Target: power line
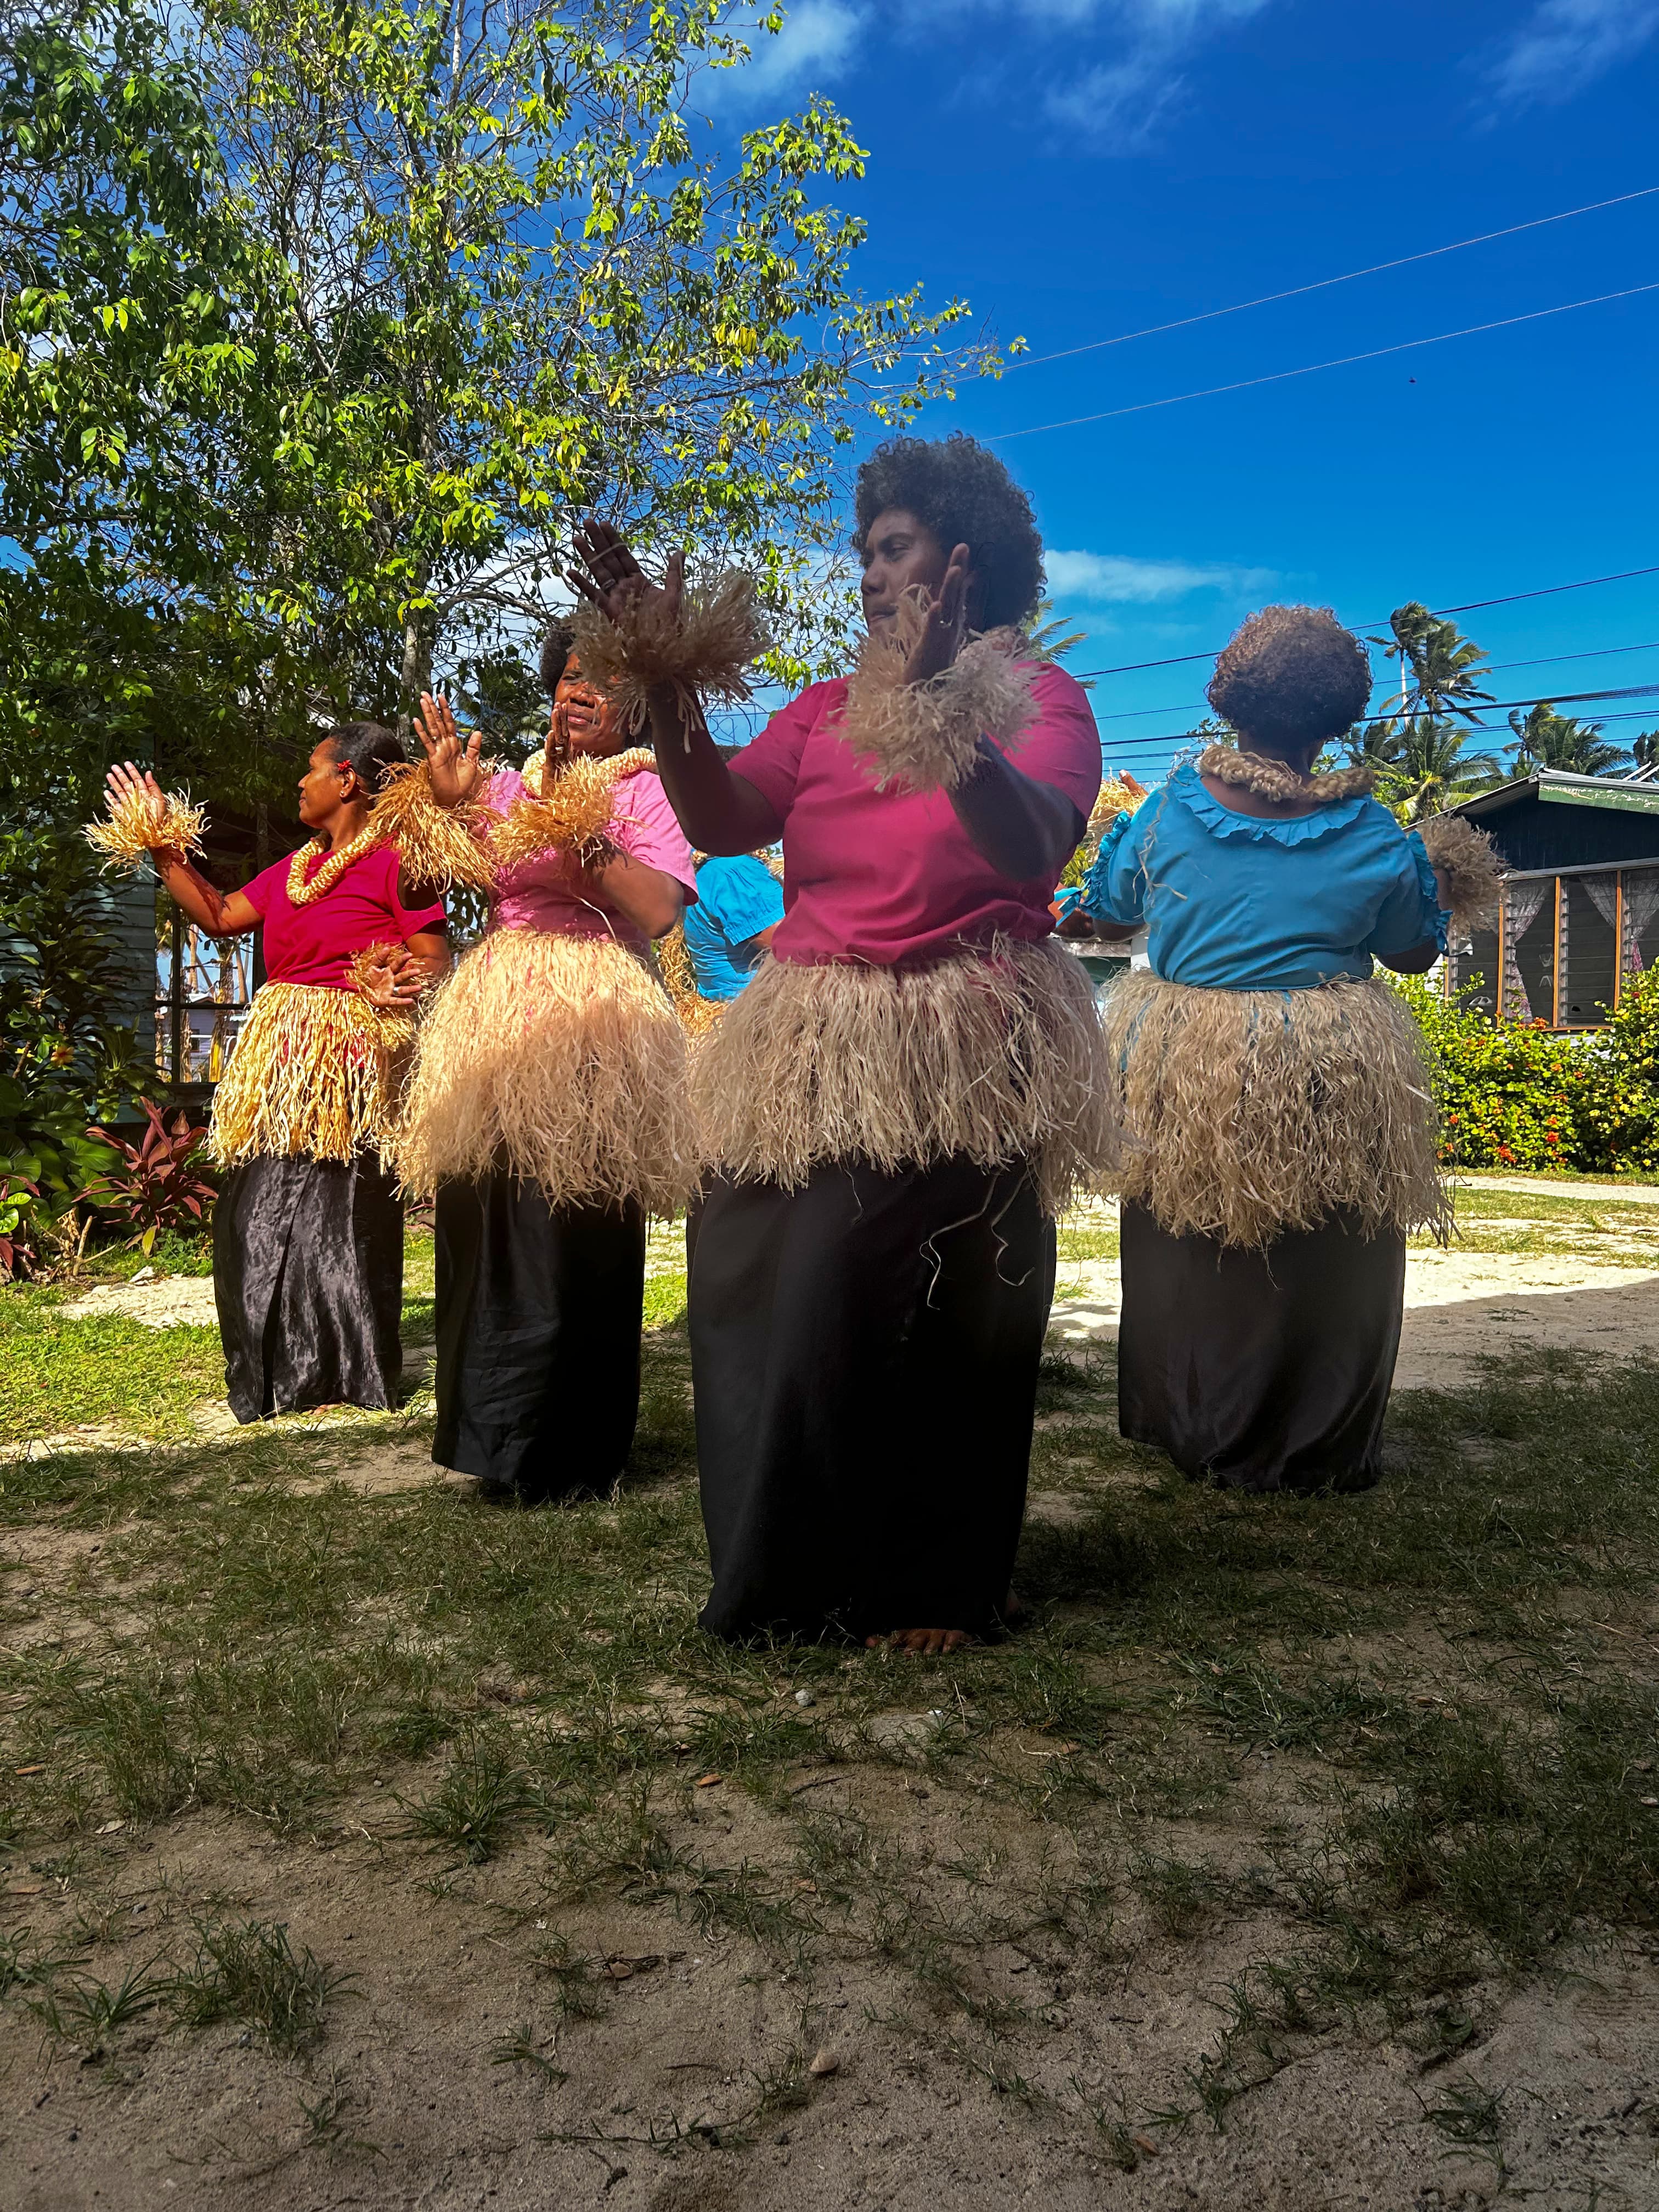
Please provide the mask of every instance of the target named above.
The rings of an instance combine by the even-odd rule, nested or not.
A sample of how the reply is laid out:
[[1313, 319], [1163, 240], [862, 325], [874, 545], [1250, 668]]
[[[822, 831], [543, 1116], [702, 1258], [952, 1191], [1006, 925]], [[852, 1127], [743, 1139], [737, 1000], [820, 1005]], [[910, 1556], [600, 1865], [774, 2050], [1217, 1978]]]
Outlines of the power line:
[[1006, 370], [1046, 363], [1127, 343], [1147, 337], [1188, 327], [1399, 268], [1650, 196], [1659, 191], [1656, 185], [1398, 258], [1286, 289], [1247, 301], [1180, 319], [1165, 324], [1067, 348], [1041, 356], [1018, 356], [1005, 365]]
[[1059, 429], [1079, 427], [1212, 396], [1219, 396], [1345, 366], [1358, 364], [1441, 343], [1555, 316], [1591, 306], [1659, 290], [1659, 282], [1655, 282], [1419, 339], [1404, 342], [1328, 361], [1091, 414], [998, 434], [985, 433], [985, 443], [1000, 442]]
[[[1547, 656], [1504, 664], [1487, 664], [1470, 672], [1484, 675], [1542, 665], [1554, 665], [1589, 658], [1606, 657], [1640, 651], [1659, 650], [1659, 641], [1648, 643]], [[1139, 719], [1164, 714], [1204, 711], [1207, 702], [1191, 702], [1156, 708], [1115, 711], [1108, 714], [1095, 714], [1096, 723], [1126, 719]]]
[[[1430, 610], [1437, 617], [1486, 609], [1659, 573], [1659, 563], [1633, 570], [1572, 581], [1560, 586], [1537, 588], [1492, 599]], [[1213, 659], [1222, 648], [1218, 647], [1209, 651], [1136, 664], [1126, 664], [1107, 668], [1077, 672], [1081, 677], [1096, 678]], [[1382, 627], [1390, 617], [1385, 617], [1352, 626], [1362, 630]]]
[[[1609, 699], [1659, 696], [1659, 684], [1575, 694], [1555, 693], [1527, 698], [1478, 702], [1481, 713], [1540, 705], [1560, 706]], [[1189, 730], [1133, 741], [1134, 750], [1147, 751], [1181, 742], [1194, 734]], [[1395, 719], [1395, 714], [1367, 717], [1352, 726], [1357, 729], [1370, 728]], [[1597, 718], [1601, 720], [1645, 720], [1651, 709], [1626, 714], [1614, 714]], [[1499, 732], [1479, 722], [1466, 726], [1469, 735], [1501, 735]]]

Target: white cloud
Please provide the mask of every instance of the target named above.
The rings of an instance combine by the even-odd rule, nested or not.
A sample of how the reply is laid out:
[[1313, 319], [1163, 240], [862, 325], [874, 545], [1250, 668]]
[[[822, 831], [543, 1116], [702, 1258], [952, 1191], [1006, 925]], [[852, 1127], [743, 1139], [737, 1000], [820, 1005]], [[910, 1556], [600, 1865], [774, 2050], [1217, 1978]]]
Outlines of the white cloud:
[[1155, 605], [1201, 591], [1215, 591], [1249, 596], [1271, 589], [1279, 580], [1272, 570], [1052, 550], [1046, 552], [1045, 565], [1049, 590], [1055, 597], [1096, 604]]
[[826, 88], [847, 69], [866, 27], [866, 11], [848, 0], [805, 0], [787, 10], [781, 29], [775, 34], [750, 27], [741, 27], [753, 58], [741, 68], [708, 72], [702, 79], [702, 94], [710, 106], [724, 109], [777, 106]]
[[1621, 62], [1633, 56], [1659, 32], [1659, 0], [1541, 0], [1488, 69], [1488, 82], [1499, 102], [1509, 105], [1557, 104], [1570, 99]]
[[1207, 36], [1260, 13], [1272, 0], [1010, 0], [1020, 11], [1041, 21], [1079, 23], [1092, 20], [1115, 36], [1115, 57], [1086, 70], [1063, 88], [1048, 94], [1048, 112], [1103, 141], [1104, 150], [1133, 153], [1143, 147], [1185, 90], [1182, 63]]

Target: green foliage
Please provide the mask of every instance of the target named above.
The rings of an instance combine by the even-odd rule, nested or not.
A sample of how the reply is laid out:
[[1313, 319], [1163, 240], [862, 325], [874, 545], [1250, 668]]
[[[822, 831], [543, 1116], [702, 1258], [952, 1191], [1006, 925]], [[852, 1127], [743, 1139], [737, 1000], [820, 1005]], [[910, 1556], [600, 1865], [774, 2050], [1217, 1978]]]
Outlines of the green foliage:
[[138, 1246], [148, 1257], [162, 1233], [198, 1231], [205, 1225], [217, 1192], [207, 1174], [202, 1148], [208, 1133], [206, 1125], [191, 1125], [182, 1110], [174, 1115], [170, 1127], [160, 1109], [149, 1098], [140, 1101], [149, 1127], [136, 1146], [97, 1127], [88, 1131], [92, 1140], [116, 1156], [77, 1195], [86, 1203], [113, 1215], [131, 1245]]
[[1603, 736], [1599, 726], [1557, 712], [1549, 702], [1536, 702], [1524, 715], [1513, 709], [1507, 717], [1515, 738], [1513, 751], [1515, 772], [1523, 776], [1543, 768], [1586, 775], [1603, 775], [1628, 764], [1631, 757], [1625, 749]]
[[1462, 635], [1453, 620], [1434, 615], [1419, 602], [1407, 602], [1390, 616], [1390, 637], [1370, 641], [1384, 648], [1385, 655], [1401, 663], [1402, 714], [1425, 715], [1437, 720], [1449, 715], [1474, 720], [1493, 695], [1478, 687], [1488, 656], [1484, 649]]
[[1589, 1076], [1575, 1104], [1580, 1159], [1588, 1170], [1659, 1176], [1659, 969], [1649, 969], [1638, 977], [1625, 979], [1618, 1006], [1586, 1054]]
[[1395, 979], [1430, 1042], [1441, 1125], [1440, 1157], [1447, 1164], [1465, 1167], [1650, 1174], [1659, 1172], [1659, 970], [1626, 979], [1619, 1006], [1600, 1030], [1565, 1036], [1538, 1025], [1497, 1020], [1468, 1005], [1467, 992], [1447, 1002], [1432, 983], [1414, 978]]
[[122, 980], [108, 933], [108, 909], [88, 851], [80, 842], [37, 822], [0, 830], [0, 1170], [41, 1184], [41, 1202], [53, 1212], [65, 1208], [105, 1157], [85, 1133], [94, 1114], [117, 1110], [134, 1077], [132, 1035], [110, 1020], [109, 1008]]

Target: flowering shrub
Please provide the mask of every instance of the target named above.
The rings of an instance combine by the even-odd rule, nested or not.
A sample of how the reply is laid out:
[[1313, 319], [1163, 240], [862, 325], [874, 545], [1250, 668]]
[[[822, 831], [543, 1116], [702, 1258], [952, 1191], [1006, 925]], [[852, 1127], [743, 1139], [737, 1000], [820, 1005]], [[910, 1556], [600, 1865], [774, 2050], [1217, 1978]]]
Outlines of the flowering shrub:
[[1558, 1036], [1543, 1025], [1498, 1021], [1471, 1007], [1462, 997], [1447, 1003], [1431, 985], [1413, 977], [1396, 981], [1430, 1043], [1441, 1127], [1440, 1158], [1448, 1165], [1537, 1171], [1554, 1167], [1593, 1173], [1659, 1173], [1659, 970], [1626, 982], [1620, 1006], [1607, 1027], [1594, 1032]]

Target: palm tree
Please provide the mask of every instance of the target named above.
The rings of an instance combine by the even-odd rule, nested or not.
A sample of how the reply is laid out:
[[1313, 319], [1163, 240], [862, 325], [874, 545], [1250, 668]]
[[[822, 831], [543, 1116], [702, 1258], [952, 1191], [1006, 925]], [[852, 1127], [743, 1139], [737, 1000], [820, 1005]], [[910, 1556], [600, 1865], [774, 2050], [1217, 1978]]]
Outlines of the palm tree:
[[1474, 732], [1443, 717], [1422, 713], [1373, 726], [1353, 756], [1357, 763], [1378, 769], [1377, 795], [1407, 827], [1503, 781], [1504, 770], [1495, 755], [1467, 750]]
[[1632, 757], [1635, 767], [1639, 769], [1659, 769], [1659, 730], [1640, 733], [1632, 740]]
[[1632, 755], [1615, 743], [1603, 737], [1599, 726], [1557, 713], [1550, 702], [1540, 702], [1523, 716], [1517, 711], [1511, 711], [1508, 719], [1516, 740], [1512, 750], [1516, 774], [1526, 775], [1541, 768], [1587, 775], [1601, 775], [1628, 763]]
[[1487, 658], [1486, 651], [1460, 634], [1454, 621], [1436, 616], [1420, 603], [1410, 602], [1395, 610], [1390, 617], [1390, 638], [1372, 638], [1389, 659], [1398, 659], [1401, 669], [1402, 714], [1442, 718], [1449, 714], [1475, 721], [1481, 706], [1494, 696], [1477, 687]]

